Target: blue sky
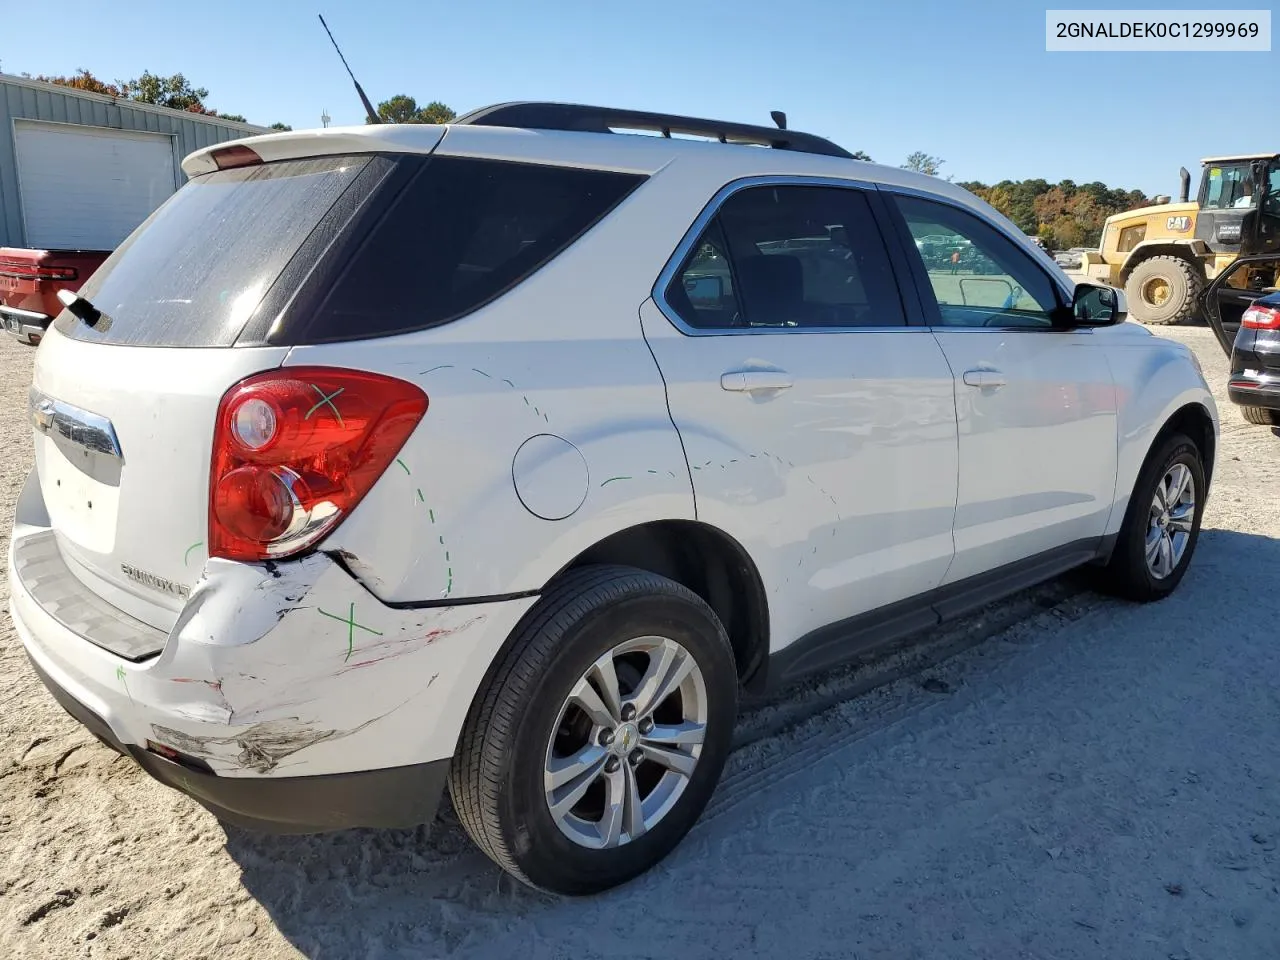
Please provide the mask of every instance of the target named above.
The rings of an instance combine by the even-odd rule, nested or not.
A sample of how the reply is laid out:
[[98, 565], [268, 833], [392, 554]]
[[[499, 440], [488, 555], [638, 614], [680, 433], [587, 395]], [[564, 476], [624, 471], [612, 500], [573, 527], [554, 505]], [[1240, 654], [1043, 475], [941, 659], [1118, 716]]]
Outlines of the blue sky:
[[[1038, 176], [1176, 194], [1178, 165], [1194, 170], [1201, 155], [1280, 149], [1272, 96], [1265, 95], [1260, 123], [1222, 123], [1252, 103], [1248, 92], [1224, 108], [1223, 94], [1238, 77], [1246, 90], [1276, 91], [1280, 53], [1049, 53], [1044, 50], [1044, 8], [1069, 4], [858, 2], [854, 0], [651, 0], [645, 4], [580, 0], [438, 2], [305, 0], [229, 0], [193, 7], [144, 0], [130, 4], [58, 0], [55, 31], [46, 5], [0, 0], [0, 69], [7, 73], [58, 74], [86, 67], [104, 80], [177, 71], [210, 90], [209, 105], [256, 122], [318, 127], [322, 109], [338, 124], [362, 122], [362, 109], [315, 15], [323, 12], [371, 100], [406, 92], [424, 103], [438, 98], [459, 111], [510, 99], [556, 99], [768, 123], [769, 109], [785, 109], [792, 127], [821, 134], [895, 166], [916, 149], [944, 158], [943, 174], [989, 182]], [[1160, 8], [1194, 7], [1165, 0]], [[1116, 7], [1144, 7], [1133, 0]]]

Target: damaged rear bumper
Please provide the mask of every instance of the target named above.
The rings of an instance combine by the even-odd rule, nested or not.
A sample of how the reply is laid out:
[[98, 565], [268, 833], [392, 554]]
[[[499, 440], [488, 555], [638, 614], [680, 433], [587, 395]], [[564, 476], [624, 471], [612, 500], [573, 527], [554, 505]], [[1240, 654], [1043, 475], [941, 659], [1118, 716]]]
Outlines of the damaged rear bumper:
[[323, 553], [266, 566], [210, 560], [172, 626], [144, 659], [132, 659], [113, 651], [120, 630], [139, 623], [97, 599], [90, 610], [74, 594], [89, 590], [74, 577], [56, 579], [57, 590], [48, 587], [51, 564], [23, 562], [53, 532], [42, 524], [24, 523], [20, 515], [9, 550], [10, 611], [19, 636], [38, 674], [62, 705], [102, 740], [134, 758], [155, 778], [190, 795], [230, 822], [287, 832], [410, 825], [431, 820], [466, 715], [492, 661], [535, 597], [412, 608], [383, 605], [342, 567]]
[[57, 701], [72, 716], [109, 747], [131, 757], [155, 779], [192, 797], [222, 820], [239, 827], [275, 833], [314, 833], [357, 827], [384, 828], [409, 828], [433, 819], [447, 781], [449, 760], [442, 760], [388, 769], [306, 777], [246, 778], [222, 777], [140, 747], [121, 743], [107, 724], [84, 704], [80, 703], [31, 660], [34, 671]]

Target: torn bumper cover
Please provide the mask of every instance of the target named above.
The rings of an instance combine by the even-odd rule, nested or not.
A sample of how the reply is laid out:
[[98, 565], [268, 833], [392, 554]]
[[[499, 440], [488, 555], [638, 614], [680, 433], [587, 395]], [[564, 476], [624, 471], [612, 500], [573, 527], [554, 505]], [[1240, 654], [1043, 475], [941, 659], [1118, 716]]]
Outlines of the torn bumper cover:
[[61, 704], [100, 739], [134, 758], [155, 778], [192, 796], [231, 823], [279, 832], [302, 832], [360, 826], [409, 826], [432, 819], [462, 723], [490, 662], [534, 598], [403, 610], [382, 604], [323, 553], [268, 566], [210, 560], [157, 656], [135, 663], [89, 642], [58, 618], [58, 606], [43, 607], [22, 576], [22, 553], [51, 531], [14, 537], [10, 550], [11, 615], [34, 668]]
[[32, 660], [34, 671], [66, 711], [110, 747], [133, 758], [153, 778], [192, 797], [223, 821], [240, 827], [277, 833], [311, 833], [355, 827], [407, 828], [433, 819], [448, 777], [448, 759], [392, 769], [302, 777], [220, 777], [138, 747], [121, 743], [107, 724], [55, 682]]

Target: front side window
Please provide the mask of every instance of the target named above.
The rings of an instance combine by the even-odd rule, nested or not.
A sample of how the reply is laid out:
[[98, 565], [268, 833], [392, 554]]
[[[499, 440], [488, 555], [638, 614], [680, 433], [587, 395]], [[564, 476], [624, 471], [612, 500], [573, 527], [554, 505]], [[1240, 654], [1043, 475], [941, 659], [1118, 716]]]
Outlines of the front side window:
[[840, 329], [905, 325], [905, 317], [886, 249], [866, 198], [860, 191], [846, 188], [790, 185], [751, 187], [730, 195], [699, 239], [666, 291], [667, 302], [689, 326], [701, 329], [745, 328], [750, 329]]
[[937, 300], [941, 325], [961, 327], [1052, 328], [1051, 314], [1059, 304], [1051, 279], [1026, 252], [979, 218], [951, 206], [914, 197], [898, 196], [894, 199], [904, 218]]

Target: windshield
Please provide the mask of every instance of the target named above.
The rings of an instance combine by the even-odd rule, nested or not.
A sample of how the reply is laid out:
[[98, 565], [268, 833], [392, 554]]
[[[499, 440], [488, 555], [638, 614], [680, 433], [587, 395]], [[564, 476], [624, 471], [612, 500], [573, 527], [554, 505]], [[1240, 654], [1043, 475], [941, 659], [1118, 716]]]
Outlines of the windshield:
[[105, 317], [91, 328], [64, 310], [56, 322], [58, 331], [82, 340], [148, 346], [232, 346], [272, 283], [337, 200], [369, 162], [369, 157], [332, 156], [230, 169], [194, 178], [149, 217], [111, 256], [79, 292]]
[[1252, 168], [1250, 163], [1237, 163], [1235, 164], [1214, 164], [1206, 168], [1201, 205], [1202, 209], [1243, 209], [1256, 205], [1256, 198], [1253, 194]]

